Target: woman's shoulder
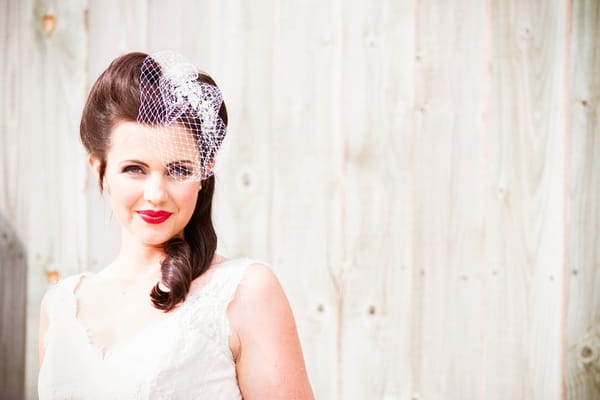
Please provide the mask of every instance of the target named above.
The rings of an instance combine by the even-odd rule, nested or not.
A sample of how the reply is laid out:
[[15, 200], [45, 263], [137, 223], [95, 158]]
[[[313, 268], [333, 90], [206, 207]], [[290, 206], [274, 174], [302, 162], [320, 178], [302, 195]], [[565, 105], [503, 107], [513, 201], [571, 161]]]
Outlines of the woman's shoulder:
[[88, 273], [78, 273], [61, 278], [58, 282], [51, 284], [46, 290], [42, 298], [41, 307], [42, 312], [51, 315], [59, 315], [66, 306], [70, 307], [72, 303], [75, 288], [83, 276]]
[[256, 311], [263, 309], [267, 310], [278, 307], [283, 304], [287, 306], [287, 299], [281, 284], [277, 276], [269, 264], [256, 260], [246, 260], [246, 263], [237, 286], [232, 303], [233, 309], [237, 308], [241, 311], [254, 309]]
[[68, 291], [74, 289], [83, 276], [88, 274], [84, 272], [80, 273], [69, 275], [60, 279], [55, 283], [50, 284], [46, 290], [44, 297], [45, 298], [52, 296], [59, 292]]
[[201, 276], [193, 282], [190, 292], [194, 298], [196, 294], [203, 294], [211, 293], [211, 297], [220, 297], [228, 303], [240, 297], [253, 297], [260, 294], [267, 294], [271, 292], [279, 286], [279, 281], [268, 264], [258, 260], [249, 258], [236, 258], [234, 259], [226, 259], [218, 264], [214, 265], [205, 276]]
[[252, 262], [248, 263], [243, 275], [240, 285], [242, 286], [242, 290], [244, 290], [250, 294], [258, 294], [271, 291], [276, 288], [280, 287], [279, 281], [271, 266], [262, 262], [253, 260]]
[[243, 290], [258, 291], [267, 290], [272, 286], [279, 282], [270, 265], [260, 260], [248, 258], [238, 258], [227, 260], [216, 266], [214, 273], [216, 275], [227, 275], [234, 279], [235, 286], [241, 286]]

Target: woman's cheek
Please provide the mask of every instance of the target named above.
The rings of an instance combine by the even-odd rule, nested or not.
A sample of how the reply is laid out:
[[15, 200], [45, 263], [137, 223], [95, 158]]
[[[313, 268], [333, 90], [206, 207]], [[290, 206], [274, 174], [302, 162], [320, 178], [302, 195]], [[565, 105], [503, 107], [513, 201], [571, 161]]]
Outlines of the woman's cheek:
[[112, 182], [110, 194], [115, 211], [133, 208], [143, 194], [136, 184], [136, 182], [131, 180], [125, 181], [121, 179], [117, 179]]
[[198, 196], [198, 192], [201, 185], [190, 183], [189, 186], [181, 187], [176, 196], [180, 199], [179, 207], [186, 210], [190, 217], [193, 213], [196, 203]]

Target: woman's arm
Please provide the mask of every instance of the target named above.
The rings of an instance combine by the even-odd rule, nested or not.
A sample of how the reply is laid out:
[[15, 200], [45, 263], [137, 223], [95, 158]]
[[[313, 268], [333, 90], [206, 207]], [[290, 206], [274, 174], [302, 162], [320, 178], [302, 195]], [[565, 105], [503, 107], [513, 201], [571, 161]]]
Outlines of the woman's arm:
[[247, 400], [293, 399], [302, 400], [313, 400], [314, 396], [308, 379], [295, 322], [289, 303], [277, 278], [269, 268], [260, 264], [250, 266], [238, 288], [235, 296], [229, 307], [228, 312], [232, 328], [232, 349], [235, 357], [238, 380], [243, 398]]

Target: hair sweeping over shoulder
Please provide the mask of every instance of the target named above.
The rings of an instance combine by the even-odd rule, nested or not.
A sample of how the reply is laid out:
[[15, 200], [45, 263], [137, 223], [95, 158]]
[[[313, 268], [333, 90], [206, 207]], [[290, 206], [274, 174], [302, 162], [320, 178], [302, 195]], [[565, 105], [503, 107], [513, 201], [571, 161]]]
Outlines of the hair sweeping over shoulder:
[[[114, 126], [121, 121], [137, 121], [140, 104], [140, 71], [147, 54], [136, 52], [124, 55], [114, 60], [95, 82], [91, 89], [83, 111], [80, 127], [81, 140], [88, 153], [100, 160], [99, 177], [99, 187], [103, 189], [103, 180], [106, 170], [106, 159], [111, 143], [111, 133]], [[217, 245], [217, 237], [212, 222], [211, 211], [214, 188], [214, 175], [202, 181], [200, 190], [192, 217], [184, 229], [184, 238], [172, 238], [163, 245], [167, 256], [161, 263], [162, 284], [169, 289], [163, 291], [157, 282], [150, 294], [154, 306], [166, 312], [171, 310], [186, 298], [191, 282], [207, 270], [215, 253]], [[198, 81], [216, 86], [214, 80], [206, 74], [198, 73]], [[222, 103], [218, 114], [226, 125], [228, 120], [225, 103]], [[181, 118], [191, 118], [188, 114]]]

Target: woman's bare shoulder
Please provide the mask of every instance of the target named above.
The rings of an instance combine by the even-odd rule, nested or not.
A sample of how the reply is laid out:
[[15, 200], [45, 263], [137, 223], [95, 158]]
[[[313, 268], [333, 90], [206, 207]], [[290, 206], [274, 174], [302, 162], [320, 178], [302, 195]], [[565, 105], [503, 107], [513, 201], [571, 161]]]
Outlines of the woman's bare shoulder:
[[248, 294], [258, 295], [265, 291], [269, 292], [269, 291], [281, 289], [281, 286], [278, 278], [270, 266], [261, 262], [251, 262], [246, 268], [240, 284], [243, 290], [248, 291]]
[[295, 322], [290, 305], [279, 280], [270, 266], [262, 263], [251, 263], [246, 269], [235, 296], [230, 316], [236, 344], [236, 363], [240, 385], [244, 398], [253, 399], [276, 399], [280, 398], [313, 399], [312, 392], [307, 376]]
[[[264, 318], [271, 318], [273, 311], [278, 315], [286, 315], [291, 311], [288, 301], [281, 284], [275, 273], [269, 265], [259, 262], [251, 261], [245, 268], [242, 276], [229, 307], [229, 314], [234, 330], [240, 332]], [[283, 314], [277, 313], [283, 311]]]

